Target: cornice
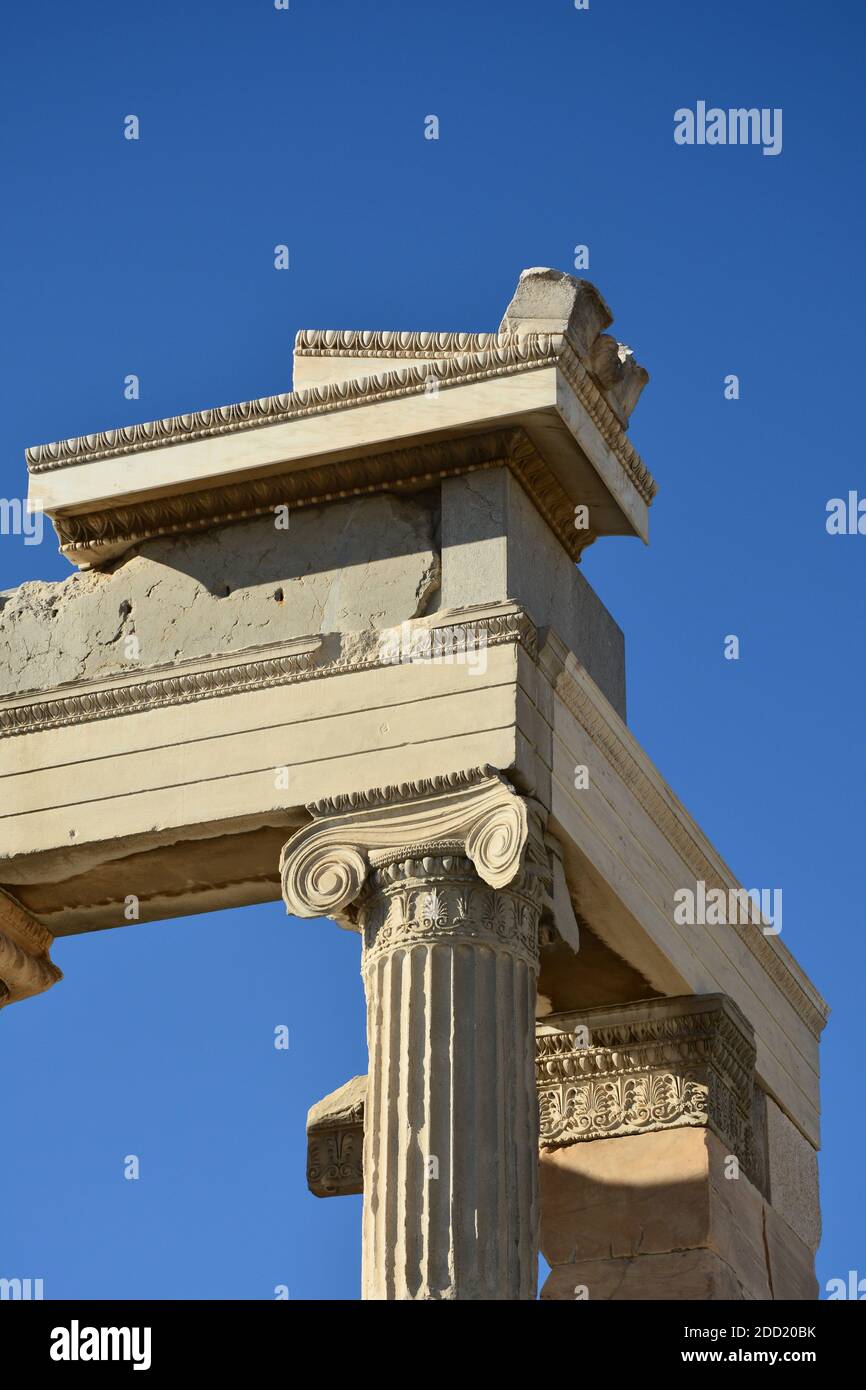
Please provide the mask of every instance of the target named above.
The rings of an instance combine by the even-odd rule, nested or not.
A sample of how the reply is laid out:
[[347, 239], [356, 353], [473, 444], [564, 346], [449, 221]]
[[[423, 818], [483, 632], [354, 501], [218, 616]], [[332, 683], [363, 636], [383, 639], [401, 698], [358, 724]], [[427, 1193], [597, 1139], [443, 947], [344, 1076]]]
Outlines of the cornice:
[[[324, 642], [320, 634], [280, 646], [278, 650], [258, 648], [217, 665], [190, 662], [186, 670], [181, 663], [153, 669], [132, 680], [126, 675], [113, 681], [99, 680], [45, 699], [41, 692], [31, 700], [0, 703], [0, 737], [30, 733], [262, 689], [393, 666], [378, 644], [372, 656], [341, 658], [316, 665], [315, 657]], [[459, 653], [467, 624], [471, 625], [475, 639], [482, 630], [486, 647], [519, 643], [534, 657], [537, 649], [536, 629], [523, 611], [515, 606], [499, 613], [491, 606], [475, 606], [438, 616], [435, 621], [411, 623], [409, 632], [457, 630], [451, 651]]]
[[657, 483], [644, 462], [628, 438], [622, 426], [599, 388], [594, 382], [569, 340], [565, 337], [558, 361], [559, 368], [641, 496], [649, 506], [658, 491]]
[[523, 429], [511, 428], [382, 452], [256, 479], [164, 496], [78, 515], [55, 515], [53, 519], [62, 552], [75, 562], [86, 558], [97, 563], [158, 536], [189, 533], [271, 514], [278, 505], [298, 510], [394, 489], [418, 491], [441, 479], [493, 467], [507, 467], [512, 471], [571, 557], [578, 561], [583, 549], [595, 539], [595, 532], [575, 530], [573, 504]]
[[540, 352], [556, 356], [558, 366], [608, 444], [613, 450], [644, 501], [650, 504], [657, 491], [657, 485], [649, 470], [628, 438], [621, 422], [605, 396], [604, 390], [581, 359], [578, 347], [567, 334], [466, 333], [462, 332], [410, 332], [302, 330], [296, 336], [295, 355], [302, 357], [389, 359], [437, 358], [466, 353], [473, 354], [504, 348], [514, 342], [535, 342]]
[[479, 353], [507, 347], [513, 341], [534, 341], [542, 352], [554, 351], [562, 339], [562, 334], [525, 334], [489, 332], [435, 331], [339, 330], [320, 330], [302, 329], [296, 334], [294, 354], [303, 357], [350, 357], [400, 359], [424, 358]]
[[[444, 388], [557, 365], [644, 501], [650, 503], [657, 490], [654, 479], [628, 438], [625, 430], [567, 335], [470, 334], [306, 333], [300, 355], [347, 355], [353, 351], [388, 360], [406, 358], [407, 366], [344, 381], [318, 384], [296, 391], [30, 447], [25, 451], [29, 471], [35, 475], [52, 470], [294, 420], [328, 412], [427, 392], [431, 379]], [[225, 509], [232, 517], [258, 514], [248, 506], [266, 506], [268, 502], [249, 502], [235, 489], [208, 490], [225, 494]], [[85, 524], [81, 518], [64, 518], [69, 546], [75, 543], [75, 528]], [[442, 355], [412, 366], [412, 358], [433, 350]], [[188, 518], [181, 514], [175, 518], [181, 530]]]
[[94, 461], [275, 424], [337, 410], [425, 392], [433, 379], [443, 388], [555, 365], [559, 358], [550, 335], [519, 337], [512, 335], [494, 348], [338, 382], [319, 384], [295, 391], [29, 447], [25, 452], [29, 471], [34, 474]]
[[[613, 709], [608, 716], [602, 710], [597, 699], [565, 668], [555, 677], [555, 689], [560, 698], [695, 876], [709, 887], [725, 891], [742, 886], [732, 877], [724, 879], [707, 856], [695, 835], [673, 808], [661, 789], [647, 773], [624, 738], [618, 733], [614, 721], [618, 719]], [[797, 979], [779, 945], [752, 925], [732, 923], [731, 928], [752, 953], [816, 1038], [820, 1036], [829, 1014], [828, 1007], [820, 996], [813, 1000]]]

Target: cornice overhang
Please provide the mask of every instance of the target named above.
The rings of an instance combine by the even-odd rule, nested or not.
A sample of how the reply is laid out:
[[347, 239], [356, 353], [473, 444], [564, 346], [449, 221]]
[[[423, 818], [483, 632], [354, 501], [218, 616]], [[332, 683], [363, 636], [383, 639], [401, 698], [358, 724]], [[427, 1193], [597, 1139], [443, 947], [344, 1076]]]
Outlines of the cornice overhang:
[[[347, 379], [322, 382], [294, 392], [28, 448], [31, 506], [41, 506], [55, 525], [63, 551], [76, 564], [102, 564], [152, 536], [201, 529], [264, 514], [279, 505], [312, 505], [377, 491], [428, 487], [439, 477], [502, 461], [489, 446], [492, 436], [520, 437], [533, 471], [544, 479], [534, 500], [546, 491], [553, 498], [559, 538], [570, 533], [569, 550], [577, 551], [601, 534], [631, 534], [647, 539], [647, 512], [657, 486], [627, 436], [624, 423], [567, 334], [361, 335], [380, 342], [388, 336], [412, 341], [387, 360], [389, 369]], [[583, 536], [574, 529], [574, 507], [589, 508], [590, 526]], [[428, 337], [441, 355], [430, 361], [421, 355]], [[438, 342], [447, 336], [452, 344], [446, 351]]]

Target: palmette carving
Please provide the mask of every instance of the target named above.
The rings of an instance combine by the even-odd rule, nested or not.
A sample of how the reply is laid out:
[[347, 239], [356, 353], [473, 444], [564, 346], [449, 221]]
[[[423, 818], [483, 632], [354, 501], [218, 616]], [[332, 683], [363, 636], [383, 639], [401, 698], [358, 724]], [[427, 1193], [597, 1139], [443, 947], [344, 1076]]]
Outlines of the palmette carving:
[[418, 857], [399, 858], [374, 870], [357, 916], [363, 933], [365, 971], [381, 954], [426, 943], [470, 944], [520, 957], [533, 971], [538, 969], [538, 924], [543, 893], [543, 879], [529, 866], [506, 888], [495, 889], [479, 881], [472, 864], [463, 854], [431, 853]]
[[358, 1194], [363, 1192], [363, 1110], [356, 1124], [316, 1130], [308, 1132], [307, 1182], [312, 1193], [321, 1197]]
[[653, 1072], [638, 1076], [619, 1076], [539, 1089], [542, 1144], [549, 1147], [583, 1138], [597, 1138], [639, 1133], [680, 1124], [706, 1125], [708, 1088], [697, 1076], [667, 1072]]
[[543, 1148], [555, 1148], [578, 1142], [690, 1125], [708, 1125], [724, 1140], [759, 1190], [766, 1187], [765, 1163], [751, 1126], [756, 1044], [747, 1023], [728, 997], [717, 995], [697, 995], [674, 999], [663, 998], [570, 1014], [550, 1015], [538, 1023], [536, 1042], [536, 1074], [540, 1113], [540, 1141]]

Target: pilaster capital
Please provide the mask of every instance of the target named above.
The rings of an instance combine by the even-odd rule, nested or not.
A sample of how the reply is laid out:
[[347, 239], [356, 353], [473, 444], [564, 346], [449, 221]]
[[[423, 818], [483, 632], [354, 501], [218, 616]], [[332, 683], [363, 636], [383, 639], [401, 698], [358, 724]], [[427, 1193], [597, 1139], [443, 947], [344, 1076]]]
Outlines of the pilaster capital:
[[541, 1118], [540, 1141], [544, 1150], [586, 1141], [688, 1126], [711, 1127], [739, 1158], [748, 1176], [761, 1191], [767, 1187], [760, 1107], [756, 1107], [754, 1079], [756, 1052], [753, 1029], [734, 1002], [723, 994], [708, 994], [655, 999], [545, 1016], [536, 1024], [536, 1074]]
[[307, 807], [315, 820], [293, 836], [283, 848], [280, 864], [282, 893], [288, 912], [301, 917], [330, 916], [349, 929], [356, 926], [352, 907], [364, 888], [370, 868], [385, 854], [390, 858], [418, 858], [428, 854], [448, 852], [468, 857], [481, 880], [494, 889], [506, 887], [522, 870], [528, 844], [540, 843], [540, 833], [530, 806], [494, 768], [485, 767], [321, 801]]

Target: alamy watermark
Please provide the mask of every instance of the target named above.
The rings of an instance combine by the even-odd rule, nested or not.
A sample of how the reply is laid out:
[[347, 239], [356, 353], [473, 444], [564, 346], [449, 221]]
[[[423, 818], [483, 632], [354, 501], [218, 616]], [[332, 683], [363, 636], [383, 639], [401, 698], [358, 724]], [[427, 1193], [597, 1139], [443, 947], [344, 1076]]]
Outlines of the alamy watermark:
[[847, 1300], [861, 1301], [866, 1300], [866, 1278], [860, 1278], [857, 1270], [849, 1270], [847, 1280], [838, 1277], [828, 1280], [825, 1289], [828, 1301]]
[[17, 1301], [44, 1300], [44, 1278], [15, 1278], [0, 1277], [0, 1301]]
[[866, 535], [866, 498], [860, 498], [856, 490], [849, 490], [847, 498], [830, 498], [826, 504], [827, 515], [825, 529], [829, 535]]
[[72, 1319], [70, 1326], [56, 1326], [51, 1333], [50, 1358], [55, 1361], [118, 1361], [131, 1362], [133, 1370], [148, 1370], [151, 1365], [152, 1330], [148, 1327], [110, 1327], [82, 1326], [77, 1319]]
[[759, 925], [764, 935], [778, 935], [782, 929], [782, 889], [733, 889], [709, 888], [703, 880], [697, 881], [695, 889], [681, 888], [674, 892], [674, 921], [679, 925]]
[[23, 535], [25, 545], [37, 545], [41, 543], [43, 535], [43, 505], [41, 501], [17, 498], [0, 498], [0, 535]]
[[782, 125], [783, 113], [781, 108], [728, 108], [708, 107], [706, 101], [698, 100], [694, 111], [689, 108], [678, 108], [674, 114], [674, 141], [679, 145], [762, 145], [764, 156], [775, 156], [782, 152]]
[[413, 627], [410, 622], [404, 621], [399, 628], [384, 629], [379, 640], [379, 658], [383, 663], [396, 664], [426, 661], [441, 664], [453, 664], [466, 665], [471, 674], [485, 674], [487, 667], [487, 630], [474, 624], [458, 624], [446, 627], [432, 628]]

